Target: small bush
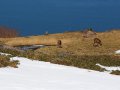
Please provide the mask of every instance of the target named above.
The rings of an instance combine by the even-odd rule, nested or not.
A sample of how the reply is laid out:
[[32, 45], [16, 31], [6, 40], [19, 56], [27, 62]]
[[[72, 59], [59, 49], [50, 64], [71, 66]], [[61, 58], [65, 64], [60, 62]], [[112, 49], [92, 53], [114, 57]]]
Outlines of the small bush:
[[0, 26], [0, 38], [10, 38], [17, 37], [18, 36], [18, 32], [14, 29], [13, 29], [6, 27]]

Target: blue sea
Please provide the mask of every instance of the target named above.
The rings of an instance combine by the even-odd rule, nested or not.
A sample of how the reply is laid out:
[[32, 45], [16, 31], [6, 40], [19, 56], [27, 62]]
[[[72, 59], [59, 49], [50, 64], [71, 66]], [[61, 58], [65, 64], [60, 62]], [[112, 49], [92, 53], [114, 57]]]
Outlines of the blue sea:
[[43, 34], [47, 31], [50, 33], [56, 33], [68, 31], [81, 30], [88, 28], [92, 28], [96, 31], [104, 31], [112, 29], [119, 29], [120, 27], [120, 0], [0, 0], [0, 26], [6, 26], [10, 28], [15, 28], [22, 36], [35, 35]]

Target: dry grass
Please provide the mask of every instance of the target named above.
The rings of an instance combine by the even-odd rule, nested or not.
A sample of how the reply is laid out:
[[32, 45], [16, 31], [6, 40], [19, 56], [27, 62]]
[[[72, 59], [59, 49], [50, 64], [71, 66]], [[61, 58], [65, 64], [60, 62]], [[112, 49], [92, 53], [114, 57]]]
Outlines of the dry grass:
[[[78, 33], [69, 33], [61, 34], [61, 37], [67, 38], [70, 42], [63, 45], [63, 48], [61, 49], [54, 47], [48, 47], [40, 49], [37, 51], [49, 52], [47, 53], [60, 52], [58, 51], [63, 52], [70, 52], [77, 55], [94, 55], [105, 54], [109, 55], [108, 54], [110, 55], [115, 53], [113, 52], [119, 49], [120, 49], [120, 31], [110, 31], [112, 32], [97, 33], [97, 36], [96, 37], [100, 38], [102, 40], [103, 46], [101, 47], [96, 47], [98, 48], [93, 47], [93, 37], [88, 38], [84, 39], [83, 40], [82, 34], [77, 32]], [[60, 37], [59, 35], [58, 37]], [[57, 37], [57, 34], [56, 35]]]
[[[49, 45], [56, 45], [58, 39], [59, 41], [59, 38], [56, 37], [58, 36], [54, 37], [50, 35], [48, 36], [38, 36], [24, 37], [13, 38], [7, 39], [9, 38], [5, 39], [0, 39], [1, 41], [5, 42], [5, 44], [13, 46], [22, 45], [31, 45], [36, 44]], [[63, 38], [61, 39], [63, 42], [63, 44], [70, 42], [69, 39]]]
[[[52, 46], [51, 46], [43, 48], [37, 50], [37, 52], [41, 52], [51, 54], [55, 54], [57, 52], [69, 52], [76, 55], [86, 55], [86, 54], [88, 55], [109, 54], [109, 55], [114, 53], [114, 51], [120, 49], [120, 31], [118, 30], [113, 30], [109, 32], [96, 33], [98, 34], [97, 35], [96, 37], [100, 38], [103, 44], [103, 46], [101, 47], [96, 47], [98, 48], [93, 47], [93, 37], [90, 37], [85, 39], [82, 37], [82, 33], [80, 32], [75, 32], [63, 33], [53, 34], [37, 36], [23, 37], [14, 38], [0, 39], [3, 42], [8, 45], [14, 46], [21, 45], [30, 45], [37, 44], [50, 45], [54, 45]], [[57, 40], [60, 40], [58, 39], [62, 40], [63, 44], [63, 48], [60, 49], [54, 46], [55, 44], [56, 46]]]

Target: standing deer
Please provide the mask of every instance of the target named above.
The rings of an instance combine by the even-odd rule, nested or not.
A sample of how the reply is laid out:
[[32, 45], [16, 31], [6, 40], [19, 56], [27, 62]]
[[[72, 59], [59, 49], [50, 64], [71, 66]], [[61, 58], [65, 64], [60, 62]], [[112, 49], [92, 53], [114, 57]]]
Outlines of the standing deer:
[[100, 39], [98, 38], [94, 38], [94, 41], [93, 46], [95, 47], [102, 46], [102, 43]]
[[62, 41], [60, 40], [57, 41], [57, 46], [58, 48], [62, 48]]

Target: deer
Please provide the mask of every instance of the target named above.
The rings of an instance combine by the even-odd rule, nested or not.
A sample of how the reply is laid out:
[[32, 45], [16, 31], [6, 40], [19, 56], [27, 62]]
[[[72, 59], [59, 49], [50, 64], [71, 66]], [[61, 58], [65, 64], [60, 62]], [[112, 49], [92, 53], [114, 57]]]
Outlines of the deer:
[[58, 48], [62, 48], [62, 41], [60, 40], [57, 41], [57, 46]]
[[102, 46], [102, 43], [100, 39], [98, 38], [94, 38], [94, 41], [93, 46], [96, 47]]

